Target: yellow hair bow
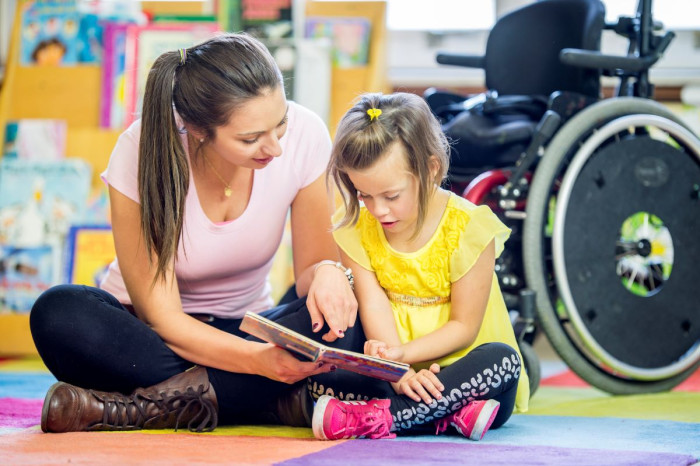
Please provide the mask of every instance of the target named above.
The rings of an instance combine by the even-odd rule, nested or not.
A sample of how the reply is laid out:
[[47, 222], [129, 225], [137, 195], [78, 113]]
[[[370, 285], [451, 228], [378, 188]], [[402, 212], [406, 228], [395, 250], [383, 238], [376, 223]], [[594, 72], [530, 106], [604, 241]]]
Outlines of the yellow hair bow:
[[370, 117], [370, 121], [373, 121], [376, 117], [378, 120], [378, 118], [382, 113], [382, 109], [372, 108], [367, 110], [367, 113]]

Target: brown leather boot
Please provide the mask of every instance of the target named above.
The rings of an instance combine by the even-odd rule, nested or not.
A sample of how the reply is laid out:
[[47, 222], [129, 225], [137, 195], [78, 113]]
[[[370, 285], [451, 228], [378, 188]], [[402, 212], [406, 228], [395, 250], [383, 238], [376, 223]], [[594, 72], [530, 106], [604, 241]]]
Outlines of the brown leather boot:
[[296, 427], [311, 427], [311, 418], [314, 407], [313, 401], [305, 382], [293, 386], [291, 390], [277, 399], [275, 406], [273, 408], [273, 415], [275, 415], [281, 425]]
[[44, 432], [60, 432], [151, 429], [176, 428], [186, 424], [190, 430], [200, 432], [213, 430], [218, 424], [218, 405], [215, 393], [209, 382], [205, 367], [196, 367], [150, 387], [137, 389], [129, 396], [115, 392], [111, 393], [84, 389], [62, 382], [55, 383], [47, 393], [42, 410], [41, 427]]

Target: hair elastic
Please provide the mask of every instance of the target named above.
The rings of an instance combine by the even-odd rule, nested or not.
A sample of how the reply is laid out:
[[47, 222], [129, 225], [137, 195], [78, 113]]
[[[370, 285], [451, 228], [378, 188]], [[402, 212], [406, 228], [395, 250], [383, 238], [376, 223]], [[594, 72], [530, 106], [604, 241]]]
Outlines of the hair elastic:
[[187, 57], [187, 49], [185, 48], [181, 48], [180, 50], [179, 48], [180, 60], [180, 65], [184, 65], [186, 61]]
[[371, 121], [375, 120], [373, 119], [378, 119], [381, 114], [382, 114], [382, 110], [380, 109], [375, 108], [371, 108], [367, 110], [367, 114], [369, 115]]

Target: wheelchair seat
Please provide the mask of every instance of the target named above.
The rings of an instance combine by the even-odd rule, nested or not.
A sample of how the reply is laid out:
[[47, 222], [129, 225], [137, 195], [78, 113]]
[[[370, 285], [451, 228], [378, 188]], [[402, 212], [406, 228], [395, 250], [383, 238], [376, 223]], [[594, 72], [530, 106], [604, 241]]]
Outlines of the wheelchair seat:
[[598, 0], [541, 0], [513, 11], [498, 19], [488, 36], [485, 53], [481, 58], [458, 55], [438, 55], [438, 62], [484, 69], [487, 92], [480, 97], [464, 96], [432, 88], [427, 90], [424, 97], [442, 123], [444, 132], [453, 143], [450, 177], [468, 177], [485, 169], [506, 167], [514, 164], [528, 144], [540, 119], [548, 107], [550, 95], [557, 90], [597, 99], [600, 92], [600, 71], [561, 64], [559, 57], [560, 51], [565, 48], [599, 50], [605, 15], [604, 5]]

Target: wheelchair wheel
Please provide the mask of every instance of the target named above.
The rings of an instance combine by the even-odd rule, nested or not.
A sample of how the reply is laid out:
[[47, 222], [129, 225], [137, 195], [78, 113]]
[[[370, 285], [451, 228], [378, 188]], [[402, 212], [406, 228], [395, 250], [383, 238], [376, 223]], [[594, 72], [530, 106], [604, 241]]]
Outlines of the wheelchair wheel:
[[541, 378], [541, 367], [539, 357], [531, 344], [521, 341], [519, 347], [521, 353], [523, 357], [523, 361], [529, 380], [529, 385], [530, 399], [533, 396], [539, 387]]
[[536, 170], [528, 197], [523, 236], [523, 256], [526, 282], [537, 294], [537, 313], [539, 322], [555, 350], [575, 373], [594, 386], [614, 394], [648, 393], [671, 389], [692, 374], [700, 365], [700, 309], [697, 283], [700, 278], [700, 249], [697, 233], [700, 229], [700, 141], [665, 107], [652, 101], [638, 98], [617, 98], [599, 102], [583, 110], [562, 127], [548, 146]]

